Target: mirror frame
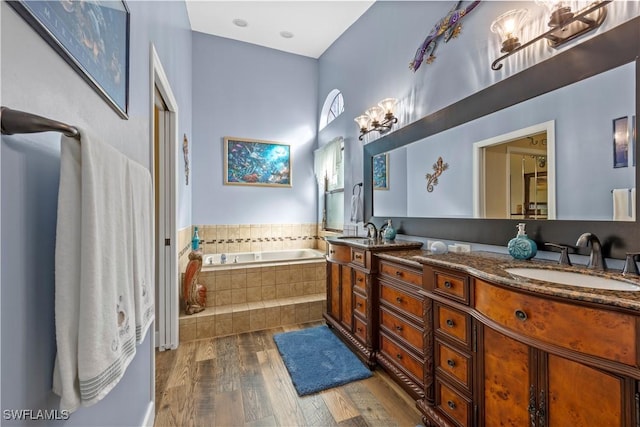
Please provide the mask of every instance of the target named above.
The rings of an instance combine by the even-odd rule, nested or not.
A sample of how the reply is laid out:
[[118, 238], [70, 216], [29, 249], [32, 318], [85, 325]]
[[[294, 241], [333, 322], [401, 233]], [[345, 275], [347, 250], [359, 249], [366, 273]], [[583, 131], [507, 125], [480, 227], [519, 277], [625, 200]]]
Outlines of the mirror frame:
[[[363, 147], [363, 165], [364, 217], [381, 226], [386, 219], [391, 218], [399, 233], [412, 236], [503, 246], [515, 235], [517, 222], [526, 222], [529, 237], [536, 241], [539, 250], [551, 250], [543, 244], [551, 242], [574, 246], [581, 233], [588, 232], [596, 234], [602, 243], [604, 255], [609, 258], [625, 259], [626, 252], [640, 251], [640, 225], [637, 217], [635, 222], [560, 220], [540, 220], [423, 218], [413, 217], [375, 217], [373, 209], [372, 159], [375, 155], [395, 149], [554, 90], [631, 62], [635, 62], [635, 119], [636, 139], [635, 144], [636, 174], [635, 187], [639, 187], [640, 181], [639, 130], [638, 123], [640, 115], [640, 17], [636, 17], [620, 25], [494, 84], [444, 108], [383, 136]], [[635, 211], [640, 214], [638, 198]]]

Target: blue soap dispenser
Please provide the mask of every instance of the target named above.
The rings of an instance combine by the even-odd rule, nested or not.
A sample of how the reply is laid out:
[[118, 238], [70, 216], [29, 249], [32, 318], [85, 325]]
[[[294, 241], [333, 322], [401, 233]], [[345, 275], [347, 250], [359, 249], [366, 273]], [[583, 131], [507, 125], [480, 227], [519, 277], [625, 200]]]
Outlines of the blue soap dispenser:
[[196, 225], [194, 228], [194, 232], [192, 240], [192, 250], [194, 251], [198, 251], [199, 249], [200, 244], [200, 240], [198, 232], [198, 228]]
[[383, 238], [386, 240], [391, 241], [395, 239], [396, 235], [396, 230], [393, 228], [391, 219], [388, 219], [385, 227], [383, 233]]
[[537, 246], [535, 242], [528, 237], [525, 231], [525, 223], [519, 223], [517, 226], [518, 231], [517, 236], [508, 242], [508, 249], [509, 253], [513, 258], [526, 260], [534, 257], [537, 252]]

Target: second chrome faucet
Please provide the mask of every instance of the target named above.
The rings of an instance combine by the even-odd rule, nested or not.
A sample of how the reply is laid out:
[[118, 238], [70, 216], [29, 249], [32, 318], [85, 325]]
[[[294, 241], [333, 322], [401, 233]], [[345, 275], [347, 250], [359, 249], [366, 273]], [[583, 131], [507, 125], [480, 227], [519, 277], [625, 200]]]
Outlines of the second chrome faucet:
[[598, 270], [606, 270], [606, 265], [604, 257], [602, 251], [602, 247], [600, 242], [598, 238], [595, 234], [589, 233], [584, 233], [580, 235], [576, 243], [576, 246], [581, 247], [586, 247], [590, 245], [591, 249], [589, 258], [589, 262], [587, 268]]

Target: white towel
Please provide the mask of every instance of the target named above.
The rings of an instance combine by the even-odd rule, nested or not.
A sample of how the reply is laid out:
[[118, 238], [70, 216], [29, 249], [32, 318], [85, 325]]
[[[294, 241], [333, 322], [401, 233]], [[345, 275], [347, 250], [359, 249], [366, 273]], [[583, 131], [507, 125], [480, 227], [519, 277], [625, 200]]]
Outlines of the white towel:
[[131, 200], [125, 196], [128, 192], [128, 159], [112, 147], [89, 137], [81, 130], [80, 157], [73, 144], [79, 144], [75, 140], [62, 137], [61, 172], [56, 249], [56, 289], [55, 302], [56, 336], [58, 350], [54, 372], [54, 391], [61, 396], [61, 408], [72, 412], [81, 405], [88, 406], [98, 402], [118, 383], [135, 354], [135, 311], [133, 285], [132, 251], [133, 247], [130, 226]]
[[636, 189], [635, 187], [631, 189], [631, 217], [630, 221], [635, 221], [636, 219]]
[[[351, 209], [350, 218], [351, 222], [356, 223], [363, 221], [363, 203], [362, 199], [360, 195], [361, 191], [359, 186], [357, 187], [358, 192], [353, 194], [351, 200]], [[355, 192], [355, 186], [354, 189]]]
[[[635, 220], [635, 214], [631, 215], [629, 210], [630, 204], [629, 200], [631, 195], [629, 189], [623, 188], [625, 189], [614, 189], [612, 193], [613, 203], [613, 221], [631, 221]], [[635, 202], [633, 202], [631, 206], [635, 207]], [[633, 193], [635, 199], [635, 190]]]
[[134, 289], [136, 336], [137, 343], [141, 343], [154, 319], [154, 276], [153, 267], [154, 263], [153, 238], [154, 234], [153, 225], [153, 197], [151, 176], [148, 170], [136, 162], [129, 161], [129, 186], [132, 211], [130, 215], [131, 221], [131, 238], [133, 242], [133, 274], [132, 278]]

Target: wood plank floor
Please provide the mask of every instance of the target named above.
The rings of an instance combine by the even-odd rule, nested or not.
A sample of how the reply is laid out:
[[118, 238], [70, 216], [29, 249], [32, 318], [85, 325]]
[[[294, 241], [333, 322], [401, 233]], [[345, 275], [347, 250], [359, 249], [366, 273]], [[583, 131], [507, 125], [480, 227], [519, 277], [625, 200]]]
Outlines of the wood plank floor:
[[245, 426], [250, 427], [273, 426], [404, 426], [413, 427], [421, 423], [421, 417], [412, 400], [380, 369], [374, 371], [373, 377], [311, 395], [298, 397], [273, 340], [273, 334], [319, 325], [323, 322], [310, 323], [224, 337], [182, 343], [177, 350], [156, 352], [156, 426]]

